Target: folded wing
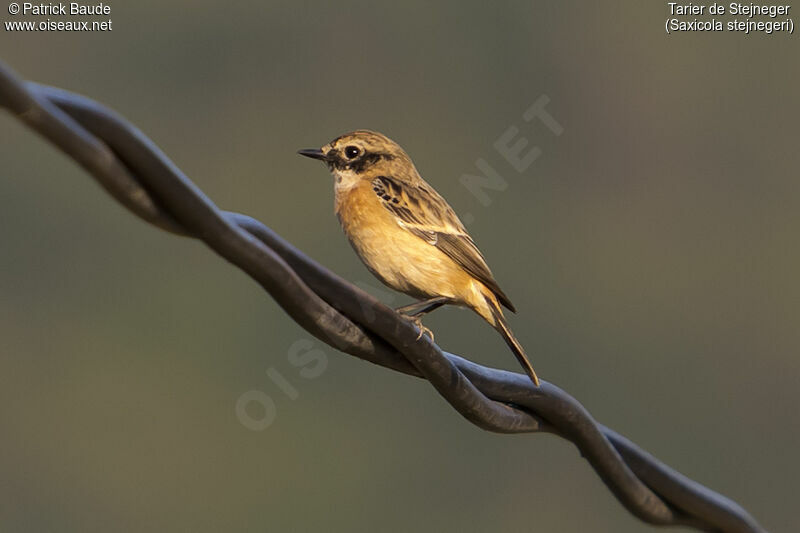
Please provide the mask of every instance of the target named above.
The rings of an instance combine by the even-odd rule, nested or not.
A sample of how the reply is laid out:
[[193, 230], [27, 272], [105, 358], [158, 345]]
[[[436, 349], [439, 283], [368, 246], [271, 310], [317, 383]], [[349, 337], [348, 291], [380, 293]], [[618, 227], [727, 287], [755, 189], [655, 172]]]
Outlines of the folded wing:
[[450, 206], [435, 190], [424, 184], [411, 185], [389, 176], [379, 176], [372, 181], [373, 190], [384, 207], [394, 215], [399, 225], [441, 251], [472, 276], [481, 282], [495, 294], [500, 302], [511, 311], [516, 311], [513, 305], [497, 284], [483, 256]]

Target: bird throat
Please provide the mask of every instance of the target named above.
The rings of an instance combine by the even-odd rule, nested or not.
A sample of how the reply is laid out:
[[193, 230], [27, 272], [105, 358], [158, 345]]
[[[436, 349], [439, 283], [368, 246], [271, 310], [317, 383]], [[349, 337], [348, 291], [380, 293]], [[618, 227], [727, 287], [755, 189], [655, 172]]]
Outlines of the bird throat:
[[331, 172], [334, 177], [334, 187], [337, 194], [348, 191], [357, 185], [363, 178], [361, 174], [349, 169], [335, 169]]

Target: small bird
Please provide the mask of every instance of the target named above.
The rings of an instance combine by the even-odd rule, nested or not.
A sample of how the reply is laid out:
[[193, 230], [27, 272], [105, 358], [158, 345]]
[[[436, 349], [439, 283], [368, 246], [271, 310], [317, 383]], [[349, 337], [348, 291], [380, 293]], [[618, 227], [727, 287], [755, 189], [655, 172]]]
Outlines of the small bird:
[[451, 207], [419, 174], [411, 159], [399, 145], [382, 134], [368, 130], [358, 130], [340, 136], [321, 148], [299, 150], [298, 154], [325, 162], [335, 179], [335, 211], [344, 231], [357, 254], [371, 272], [389, 287], [421, 300], [396, 310], [420, 328], [420, 338], [424, 332], [434, 334], [420, 323], [422, 316], [446, 304], [465, 306], [472, 309], [499, 332], [535, 385], [539, 384], [538, 378], [522, 347], [509, 328], [500, 304], [515, 313], [515, 308], [496, 282], [482, 254]]

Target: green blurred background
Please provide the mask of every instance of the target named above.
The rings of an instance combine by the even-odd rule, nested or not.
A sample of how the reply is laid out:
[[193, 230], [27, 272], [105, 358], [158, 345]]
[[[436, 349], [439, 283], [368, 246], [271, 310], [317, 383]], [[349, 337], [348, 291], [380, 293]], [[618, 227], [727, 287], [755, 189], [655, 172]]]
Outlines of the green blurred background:
[[[365, 127], [385, 132], [409, 150], [422, 174], [462, 213], [472, 214], [471, 232], [520, 312], [510, 320], [541, 376], [573, 393], [596, 416], [687, 475], [739, 501], [772, 531], [794, 531], [800, 474], [800, 332], [798, 134], [800, 71], [798, 36], [713, 33], [665, 35], [666, 2], [560, 3], [407, 2], [390, 7], [368, 3], [112, 2], [113, 32], [85, 34], [0, 32], [0, 57], [28, 79], [77, 91], [113, 107], [139, 126], [220, 206], [257, 217], [331, 269], [397, 305], [409, 300], [384, 291], [352, 253], [332, 213], [332, 185], [324, 167], [295, 155], [297, 148], [319, 146], [344, 131]], [[328, 358], [323, 374], [308, 380], [290, 361], [288, 352], [308, 338], [255, 283], [196, 242], [154, 230], [118, 206], [78, 166], [5, 113], [0, 116], [0, 516], [2, 531], [642, 531], [648, 528], [625, 512], [570, 443], [548, 436], [503, 436], [486, 433], [463, 421], [426, 383], [369, 365], [312, 341]], [[489, 365], [518, 369], [499, 336], [468, 311], [443, 310], [426, 319], [442, 347]], [[529, 169], [518, 174], [492, 147], [510, 125], [543, 151]], [[482, 157], [509, 183], [486, 207], [458, 181]], [[276, 407], [274, 422], [264, 431], [247, 430], [235, 413], [237, 398], [254, 389], [270, 397]], [[559, 137], [520, 116], [542, 94], [565, 132]], [[266, 372], [272, 367], [297, 393], [288, 397]]]

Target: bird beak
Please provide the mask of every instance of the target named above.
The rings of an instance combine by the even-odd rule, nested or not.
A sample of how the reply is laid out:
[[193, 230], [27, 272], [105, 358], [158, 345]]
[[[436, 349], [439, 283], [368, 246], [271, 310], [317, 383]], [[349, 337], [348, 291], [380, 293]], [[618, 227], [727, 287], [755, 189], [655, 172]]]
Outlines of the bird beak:
[[297, 153], [304, 156], [314, 159], [322, 160], [323, 161], [327, 161], [327, 157], [325, 153], [320, 149], [300, 149]]

